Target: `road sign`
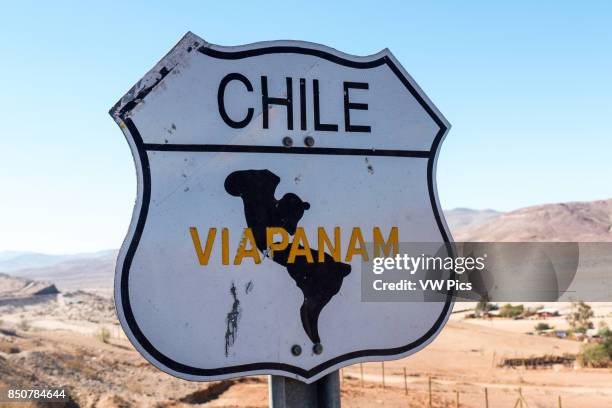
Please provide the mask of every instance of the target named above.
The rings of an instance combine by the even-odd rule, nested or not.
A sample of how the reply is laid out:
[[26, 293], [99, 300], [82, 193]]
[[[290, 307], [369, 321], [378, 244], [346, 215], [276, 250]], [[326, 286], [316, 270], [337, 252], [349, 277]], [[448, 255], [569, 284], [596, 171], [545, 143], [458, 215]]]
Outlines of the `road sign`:
[[272, 374], [292, 377], [309, 383], [341, 367], [358, 362], [398, 358], [414, 353], [428, 344], [442, 328], [452, 307], [452, 299], [426, 303], [362, 302], [360, 282], [361, 262], [376, 255], [371, 247], [386, 253], [401, 241], [450, 243], [450, 237], [437, 199], [435, 176], [437, 155], [449, 124], [387, 49], [367, 57], [352, 56], [321, 45], [295, 41], [273, 41], [234, 47], [211, 45], [190, 32], [112, 108], [110, 112], [126, 136], [136, 162], [138, 193], [131, 226], [116, 263], [115, 298], [119, 319], [131, 342], [152, 364], [173, 375], [190, 380], [213, 380], [251, 374]]

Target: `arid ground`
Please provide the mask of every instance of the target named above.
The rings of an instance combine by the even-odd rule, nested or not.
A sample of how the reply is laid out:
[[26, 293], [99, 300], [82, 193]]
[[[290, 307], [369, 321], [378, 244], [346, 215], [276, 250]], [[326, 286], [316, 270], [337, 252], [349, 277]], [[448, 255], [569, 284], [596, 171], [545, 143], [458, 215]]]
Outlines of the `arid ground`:
[[[123, 336], [115, 322], [110, 300], [82, 292], [63, 294], [34, 305], [5, 305], [0, 307], [3, 320], [0, 335], [0, 386], [22, 387], [45, 386], [68, 386], [76, 407], [185, 407], [202, 405], [214, 407], [266, 407], [268, 402], [267, 377], [257, 377], [210, 383], [193, 383], [173, 378], [152, 367], [137, 353]], [[455, 406], [458, 390], [461, 407], [485, 407], [485, 388], [491, 407], [513, 406], [520, 390], [530, 407], [554, 407], [561, 395], [563, 407], [599, 407], [612, 406], [612, 369], [590, 369], [559, 365], [539, 369], [505, 368], [499, 366], [504, 358], [573, 354], [578, 352], [581, 344], [576, 341], [526, 334], [536, 324], [536, 320], [478, 319], [465, 319], [465, 313], [457, 312], [439, 336], [429, 347], [407, 359], [385, 362], [383, 383], [383, 363], [367, 363], [342, 369], [342, 400], [346, 407], [386, 406], [391, 407], [427, 407], [429, 382], [431, 377], [433, 407]], [[609, 317], [610, 304], [600, 304], [605, 320]], [[107, 329], [107, 335], [102, 335], [101, 328]], [[557, 318], [560, 327], [565, 323]]]
[[[63, 406], [78, 407], [264, 407], [268, 406], [267, 377], [255, 377], [208, 383], [194, 383], [176, 379], [152, 367], [135, 351], [118, 326], [111, 297], [112, 269], [116, 252], [111, 251], [90, 259], [72, 259], [59, 264], [7, 270], [10, 275], [0, 275], [0, 387], [69, 387], [71, 401]], [[460, 407], [485, 407], [485, 395], [491, 407], [513, 407], [521, 394], [528, 407], [558, 407], [559, 396], [563, 407], [595, 408], [612, 407], [612, 369], [581, 368], [576, 364], [558, 364], [535, 369], [501, 367], [503, 359], [572, 355], [579, 352], [581, 345], [579, 341], [534, 335], [534, 326], [541, 320], [467, 319], [466, 315], [473, 304], [458, 303], [449, 322], [436, 340], [422, 351], [406, 359], [386, 362], [383, 366], [380, 362], [346, 367], [341, 372], [342, 403], [347, 407], [427, 407], [431, 393], [432, 407], [456, 407], [458, 397]], [[488, 211], [484, 215], [461, 209], [449, 223], [459, 225], [454, 233], [459, 238], [489, 240], [565, 240], [579, 232], [584, 241], [612, 241], [612, 200], [589, 203], [573, 203], [534, 207], [503, 214]], [[606, 322], [612, 328], [612, 303], [590, 303], [595, 313], [592, 323]], [[569, 304], [554, 304], [562, 316], [545, 320], [559, 330], [568, 326], [564, 316], [568, 311]], [[0, 407], [28, 407], [45, 405], [0, 403]], [[18, 280], [15, 276], [27, 277], [38, 281]]]

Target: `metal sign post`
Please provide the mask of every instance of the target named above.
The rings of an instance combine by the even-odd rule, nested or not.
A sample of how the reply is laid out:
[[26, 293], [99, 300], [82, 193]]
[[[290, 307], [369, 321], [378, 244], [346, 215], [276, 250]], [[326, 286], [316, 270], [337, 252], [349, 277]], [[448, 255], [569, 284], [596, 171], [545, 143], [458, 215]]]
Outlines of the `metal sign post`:
[[269, 385], [269, 399], [271, 408], [336, 408], [340, 407], [340, 387], [339, 372], [335, 371], [310, 384], [289, 378], [280, 376], [270, 376]]
[[452, 308], [451, 295], [433, 301], [397, 302], [363, 301], [362, 266], [371, 259], [398, 249], [400, 242], [450, 243], [450, 238], [437, 197], [435, 175], [438, 152], [450, 125], [387, 48], [371, 56], [353, 56], [319, 44], [296, 41], [275, 41], [228, 47], [210, 44], [190, 32], [110, 110], [130, 145], [137, 169], [138, 193], [131, 225], [116, 262], [115, 299], [119, 321], [134, 347], [153, 365], [174, 376], [195, 381], [210, 381], [249, 375], [272, 375], [271, 395], [274, 406], [288, 406], [296, 398], [328, 407], [338, 403], [338, 370], [346, 365], [405, 357], [425, 347], [441, 331]]

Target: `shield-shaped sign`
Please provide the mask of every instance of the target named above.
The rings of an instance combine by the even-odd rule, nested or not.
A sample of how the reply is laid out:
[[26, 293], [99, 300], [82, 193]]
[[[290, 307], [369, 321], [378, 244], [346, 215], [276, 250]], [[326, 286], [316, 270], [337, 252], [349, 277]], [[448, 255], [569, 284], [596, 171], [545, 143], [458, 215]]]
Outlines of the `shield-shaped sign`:
[[453, 304], [450, 297], [434, 302], [364, 302], [361, 298], [361, 262], [372, 257], [368, 243], [386, 252], [399, 242], [451, 242], [437, 198], [435, 179], [437, 153], [450, 125], [388, 50], [366, 57], [351, 56], [319, 44], [294, 41], [273, 41], [234, 47], [215, 46], [189, 33], [110, 110], [129, 142], [137, 168], [138, 194], [131, 225], [116, 265], [115, 298], [119, 319], [131, 342], [152, 364], [173, 375], [190, 380], [213, 380], [251, 374], [285, 375], [310, 383], [340, 367], [359, 362], [400, 358], [415, 352], [429, 343], [443, 327]]

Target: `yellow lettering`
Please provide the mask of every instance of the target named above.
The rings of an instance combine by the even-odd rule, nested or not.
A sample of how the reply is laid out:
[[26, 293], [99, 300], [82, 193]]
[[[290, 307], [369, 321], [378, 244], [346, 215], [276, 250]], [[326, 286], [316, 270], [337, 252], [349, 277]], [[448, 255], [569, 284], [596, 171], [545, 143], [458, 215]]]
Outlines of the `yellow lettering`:
[[228, 228], [222, 228], [222, 265], [229, 265], [229, 233]]
[[[251, 257], [256, 264], [259, 264], [261, 261], [259, 253], [255, 243], [255, 240], [251, 229], [247, 227], [244, 231], [242, 239], [237, 251], [234, 261], [234, 265], [240, 265], [244, 257]], [[250, 247], [250, 249], [247, 249], [247, 240]]]
[[336, 226], [334, 229], [334, 244], [333, 246], [324, 228], [319, 226], [318, 231], [318, 262], [322, 264], [325, 260], [324, 246], [327, 246], [335, 262], [340, 262], [341, 258], [340, 231], [340, 227]]
[[216, 234], [216, 228], [210, 228], [207, 236], [206, 245], [204, 251], [202, 249], [201, 243], [198, 231], [196, 227], [190, 227], [189, 229], [192, 240], [200, 265], [207, 265], [210, 257], [210, 255]]
[[[288, 235], [287, 231], [283, 228], [279, 227], [270, 227], [266, 229], [266, 243], [269, 250], [269, 256], [272, 257], [275, 250], [282, 250], [287, 248], [288, 244]], [[280, 234], [282, 238], [281, 242], [274, 242], [274, 238], [276, 234]]]
[[394, 256], [398, 253], [398, 242], [399, 240], [398, 227], [392, 227], [387, 242], [385, 242], [379, 227], [374, 227], [373, 232], [373, 247], [374, 257], [379, 257], [381, 246], [385, 257]]
[[[296, 256], [306, 256], [307, 263], [312, 263], [314, 262], [307, 238], [304, 231], [302, 227], [297, 227], [294, 236], [288, 258], [288, 263], [294, 263]], [[304, 245], [300, 249], [300, 241]]]
[[[286, 262], [293, 264], [298, 256], [305, 256], [308, 263], [318, 262], [323, 264], [328, 253], [336, 263], [343, 259], [342, 237], [340, 226], [334, 226], [332, 237], [324, 227], [317, 227], [317, 238], [318, 248], [315, 261], [304, 227], [297, 227], [292, 241], [286, 229], [279, 227], [266, 227], [266, 238], [267, 256], [273, 257], [274, 252], [289, 249]], [[388, 236], [384, 236], [382, 227], [373, 227], [372, 232], [373, 252], [369, 255], [361, 229], [357, 227], [352, 228], [351, 234], [345, 256], [345, 262], [351, 262], [355, 255], [360, 255], [363, 261], [368, 261], [370, 256], [377, 257], [383, 256], [387, 257], [394, 256], [399, 252], [399, 228], [395, 226], [390, 228]], [[244, 258], [252, 258], [255, 264], [261, 264], [261, 253], [258, 248], [251, 228], [245, 228], [233, 260], [233, 265], [240, 265]], [[209, 228], [205, 244], [201, 241], [198, 229], [192, 226], [189, 230], [193, 245], [200, 265], [208, 265], [216, 238], [217, 228]], [[228, 228], [221, 228], [221, 265], [230, 265], [231, 261], [230, 246], [230, 234]]]
[[[365, 248], [363, 237], [359, 227], [353, 227], [347, 251], [345, 262], [350, 262], [353, 256], [357, 254], [361, 254], [363, 262], [369, 259], [367, 252]], [[357, 242], [360, 245], [357, 248]]]

